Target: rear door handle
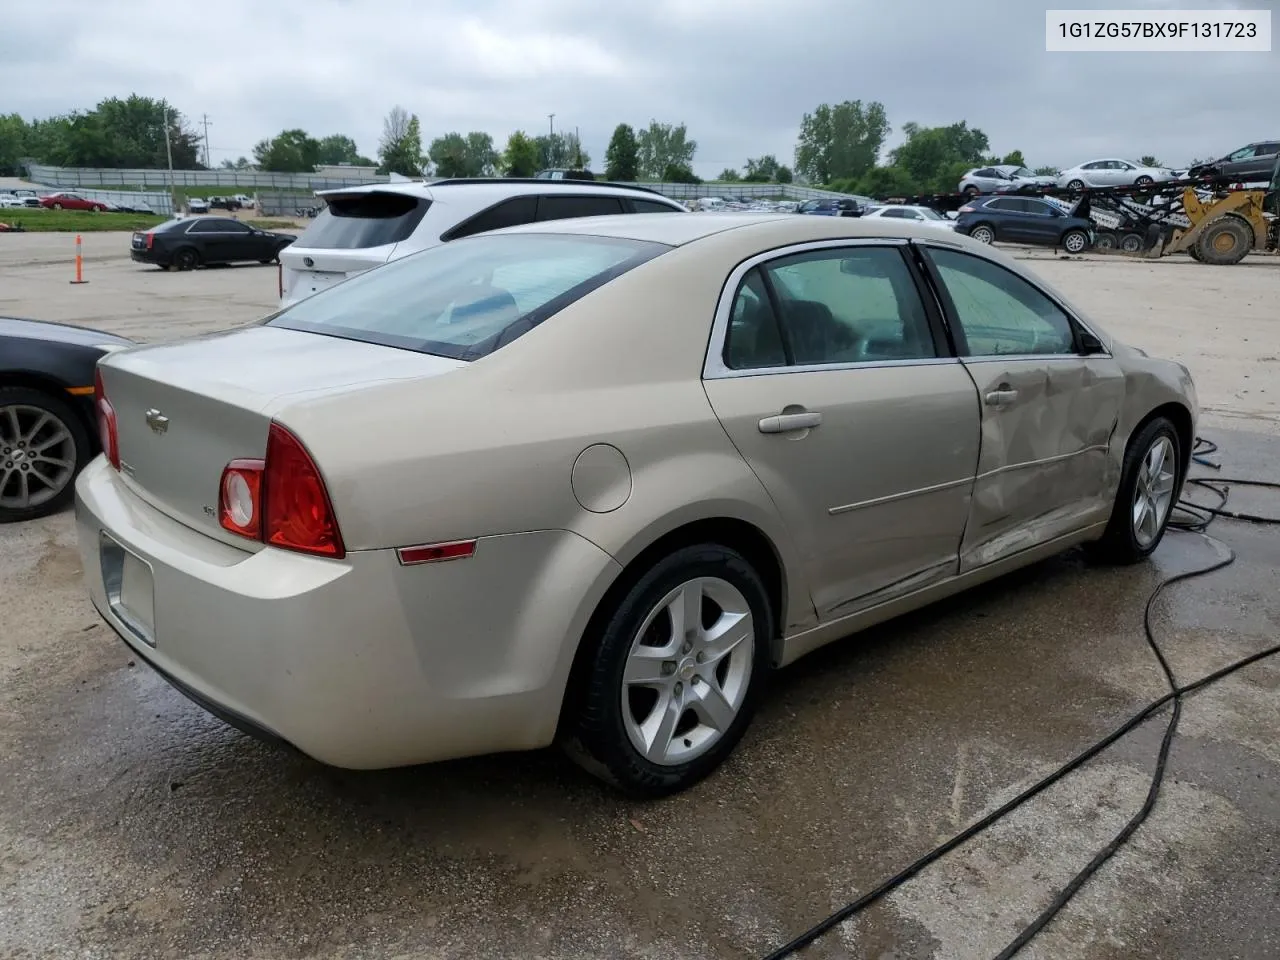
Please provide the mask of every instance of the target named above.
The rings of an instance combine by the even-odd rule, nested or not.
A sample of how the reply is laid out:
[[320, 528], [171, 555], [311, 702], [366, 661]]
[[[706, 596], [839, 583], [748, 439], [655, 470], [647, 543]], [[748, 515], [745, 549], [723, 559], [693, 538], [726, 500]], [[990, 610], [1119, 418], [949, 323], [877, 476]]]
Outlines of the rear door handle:
[[821, 412], [801, 412], [803, 413], [782, 414], [764, 418], [759, 421], [759, 429], [761, 433], [771, 434], [793, 432], [810, 429], [819, 426], [822, 420]]
[[1018, 396], [1018, 390], [1003, 388], [988, 392], [985, 396], [985, 401], [988, 406], [1005, 406], [1014, 403]]

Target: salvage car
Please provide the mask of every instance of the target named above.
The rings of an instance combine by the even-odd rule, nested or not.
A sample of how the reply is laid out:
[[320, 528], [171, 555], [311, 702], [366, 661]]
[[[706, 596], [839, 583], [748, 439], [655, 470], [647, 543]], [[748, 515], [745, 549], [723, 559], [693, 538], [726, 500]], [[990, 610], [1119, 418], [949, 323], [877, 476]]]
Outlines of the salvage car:
[[99, 451], [93, 389], [95, 364], [106, 354], [130, 345], [131, 341], [102, 331], [55, 323], [0, 317], [0, 522], [7, 523], [37, 518], [67, 507], [74, 495], [73, 478]]
[[1018, 261], [967, 238], [888, 219], [724, 214], [720, 216], [614, 216], [529, 224], [438, 245], [348, 280], [243, 329], [114, 353], [100, 362], [97, 401], [105, 451], [78, 479], [77, 520], [89, 597], [131, 651], [199, 704], [236, 725], [338, 767], [379, 768], [563, 743], [587, 769], [637, 796], [671, 793], [710, 773], [740, 739], [776, 668], [857, 630], [1085, 542], [1101, 561], [1137, 563], [1159, 544], [1189, 465], [1198, 408], [1188, 369], [1120, 343]]
[[1089, 249], [1097, 238], [1093, 220], [1075, 215], [1062, 207], [1059, 203], [1037, 198], [995, 195], [973, 198], [959, 209], [954, 229], [984, 244], [996, 241], [1029, 243], [1060, 248], [1072, 254], [1079, 254]]
[[167, 269], [190, 270], [202, 265], [228, 264], [239, 262], [255, 262], [269, 264], [278, 260], [280, 252], [296, 240], [296, 235], [263, 230], [229, 217], [207, 216], [171, 220], [132, 235], [130, 255], [133, 261], [161, 266]]

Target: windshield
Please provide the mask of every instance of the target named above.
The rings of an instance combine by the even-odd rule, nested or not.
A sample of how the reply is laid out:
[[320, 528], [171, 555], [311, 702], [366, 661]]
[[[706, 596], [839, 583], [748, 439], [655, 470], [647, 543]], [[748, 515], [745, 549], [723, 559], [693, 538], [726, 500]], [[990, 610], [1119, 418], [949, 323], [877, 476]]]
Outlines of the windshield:
[[670, 248], [659, 243], [583, 235], [547, 234], [481, 235], [440, 245], [363, 273], [290, 306], [264, 321], [270, 326], [328, 335], [471, 361], [490, 354], [600, 286]]

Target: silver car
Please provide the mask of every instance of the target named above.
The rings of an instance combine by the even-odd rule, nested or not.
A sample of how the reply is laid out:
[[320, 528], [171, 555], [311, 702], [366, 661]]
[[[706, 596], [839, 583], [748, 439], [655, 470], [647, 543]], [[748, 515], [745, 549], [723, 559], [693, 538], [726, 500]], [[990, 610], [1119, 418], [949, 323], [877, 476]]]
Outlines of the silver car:
[[77, 523], [89, 596], [131, 651], [200, 704], [233, 723], [341, 768], [377, 768], [561, 743], [588, 769], [638, 796], [678, 791], [714, 770], [740, 739], [776, 668], [863, 628], [1082, 543], [1104, 561], [1137, 562], [1157, 548], [1188, 467], [1198, 408], [1188, 369], [1124, 345], [1015, 260], [967, 238], [887, 219], [725, 214], [717, 217], [623, 215], [532, 224], [452, 241], [359, 275], [252, 325], [225, 334], [117, 351], [100, 362], [96, 401], [105, 452], [77, 480]]
[[1177, 179], [1177, 172], [1167, 168], [1145, 166], [1132, 161], [1111, 158], [1089, 161], [1061, 172], [1056, 182], [1059, 186], [1077, 190], [1088, 187], [1141, 186]]
[[970, 170], [962, 177], [957, 191], [973, 196], [995, 193], [1016, 191], [1020, 189], [1055, 185], [1056, 181], [1054, 177], [1038, 175], [1026, 167], [1007, 164], [997, 164]]

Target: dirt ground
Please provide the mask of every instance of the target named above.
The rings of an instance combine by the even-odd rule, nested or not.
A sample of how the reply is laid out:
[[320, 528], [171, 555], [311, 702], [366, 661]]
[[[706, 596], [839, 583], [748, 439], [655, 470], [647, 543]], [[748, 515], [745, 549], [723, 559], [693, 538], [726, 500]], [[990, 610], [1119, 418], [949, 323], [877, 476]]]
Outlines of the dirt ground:
[[[550, 751], [371, 774], [333, 771], [252, 741], [201, 712], [134, 660], [85, 599], [71, 515], [0, 528], [0, 958], [522, 958], [710, 960], [762, 956], [1018, 793], [1165, 691], [1142, 632], [1142, 608], [1159, 578], [1214, 562], [1227, 544], [1239, 557], [1226, 571], [1171, 587], [1153, 619], [1178, 678], [1189, 681], [1280, 639], [1280, 537], [1271, 529], [1220, 520], [1213, 540], [1171, 533], [1150, 563], [1120, 570], [1091, 567], [1075, 551], [807, 657], [783, 673], [743, 743], [722, 771], [685, 795], [646, 805], [620, 799]], [[1150, 820], [1020, 957], [1048, 960], [1275, 960], [1280, 940], [1280, 661], [1263, 661], [1187, 699], [1165, 787]], [[1168, 713], [1161, 712], [1092, 762], [799, 956], [824, 959], [981, 960], [994, 956], [1141, 806]], [[1191, 366], [1225, 475], [1276, 479], [1280, 460], [1280, 260], [1213, 269], [1178, 259], [1148, 264], [1035, 255], [1037, 269], [1120, 337]], [[71, 286], [70, 237], [0, 236], [0, 313], [80, 322], [148, 341], [210, 331], [255, 319], [276, 302], [276, 269], [256, 266], [170, 274], [129, 263], [126, 237], [85, 236], [88, 286]], [[1280, 499], [1238, 488], [1231, 501], [1241, 511], [1280, 514]]]

